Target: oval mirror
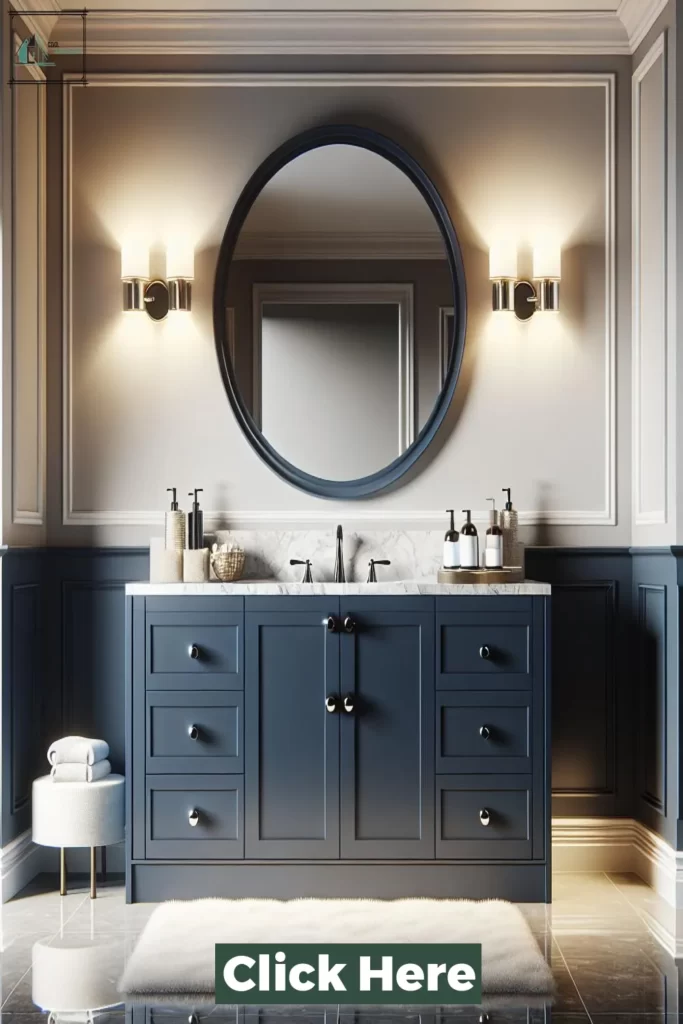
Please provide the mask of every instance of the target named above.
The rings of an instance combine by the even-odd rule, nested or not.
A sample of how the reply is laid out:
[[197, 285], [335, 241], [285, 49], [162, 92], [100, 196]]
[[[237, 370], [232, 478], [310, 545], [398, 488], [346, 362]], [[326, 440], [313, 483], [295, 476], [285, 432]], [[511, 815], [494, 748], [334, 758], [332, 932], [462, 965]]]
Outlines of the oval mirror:
[[237, 418], [258, 454], [286, 480], [316, 496], [359, 499], [391, 485], [416, 462], [436, 433], [455, 391], [464, 347], [466, 302], [463, 266], [456, 234], [439, 194], [421, 167], [401, 147], [374, 132], [353, 127], [331, 126], [304, 133], [280, 147], [256, 171], [237, 202], [220, 248], [214, 294], [214, 330], [222, 377]]

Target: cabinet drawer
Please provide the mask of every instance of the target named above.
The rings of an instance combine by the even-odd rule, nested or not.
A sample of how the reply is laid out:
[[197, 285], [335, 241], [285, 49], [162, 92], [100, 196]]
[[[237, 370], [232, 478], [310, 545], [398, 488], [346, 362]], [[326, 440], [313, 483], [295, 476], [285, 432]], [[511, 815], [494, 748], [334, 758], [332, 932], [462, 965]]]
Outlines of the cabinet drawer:
[[146, 771], [152, 773], [241, 773], [243, 769], [242, 737], [243, 733], [243, 694], [237, 691], [218, 692], [210, 691], [151, 691], [147, 693]]
[[437, 689], [522, 689], [531, 687], [531, 621], [527, 615], [512, 612], [495, 614], [459, 613], [442, 613], [437, 616]]
[[243, 689], [242, 655], [243, 643], [243, 613], [177, 612], [148, 613], [146, 620], [146, 681], [148, 689], [186, 689], [199, 686], [203, 689]]
[[476, 778], [470, 776], [437, 776], [437, 812], [436, 857], [470, 859], [530, 859], [532, 855], [532, 782], [530, 776], [493, 775]]
[[437, 753], [436, 769], [438, 773], [453, 772], [486, 773], [491, 772], [531, 773], [532, 752], [531, 691], [495, 691], [467, 692], [442, 692], [437, 695], [436, 723]]
[[[151, 858], [215, 859], [242, 858], [244, 853], [243, 826], [243, 776], [210, 775], [178, 776], [147, 776], [147, 816], [146, 855]], [[195, 814], [197, 819], [195, 826], [190, 823]]]

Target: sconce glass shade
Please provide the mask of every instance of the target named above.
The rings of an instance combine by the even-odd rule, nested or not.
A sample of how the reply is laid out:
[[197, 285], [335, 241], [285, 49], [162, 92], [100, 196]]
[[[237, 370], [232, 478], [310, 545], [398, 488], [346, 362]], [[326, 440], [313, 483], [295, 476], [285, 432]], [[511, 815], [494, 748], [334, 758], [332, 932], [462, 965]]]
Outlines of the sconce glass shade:
[[489, 255], [489, 276], [491, 280], [513, 280], [517, 278], [517, 253], [516, 249], [513, 245], [505, 243], [497, 243], [491, 247]]
[[546, 245], [535, 248], [533, 254], [533, 276], [535, 280], [541, 280], [545, 279], [549, 280], [558, 281], [561, 279], [561, 251], [559, 247], [555, 246]]
[[192, 248], [188, 246], [179, 244], [168, 245], [167, 252], [167, 279], [179, 279], [190, 280], [194, 279], [194, 252]]
[[192, 281], [181, 278], [169, 278], [168, 283], [168, 292], [169, 310], [190, 312], [192, 305]]
[[134, 243], [127, 243], [122, 247], [121, 254], [121, 276], [122, 280], [133, 280], [138, 279], [145, 280], [149, 280], [149, 251], [144, 247]]

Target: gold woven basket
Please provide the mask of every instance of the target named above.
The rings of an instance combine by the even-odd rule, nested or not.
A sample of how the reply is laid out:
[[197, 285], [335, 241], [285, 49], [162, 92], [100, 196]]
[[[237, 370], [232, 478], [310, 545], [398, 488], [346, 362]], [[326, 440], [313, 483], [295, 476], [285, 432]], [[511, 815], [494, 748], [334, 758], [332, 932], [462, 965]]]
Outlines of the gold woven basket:
[[236, 581], [240, 579], [244, 570], [245, 562], [245, 552], [241, 550], [235, 550], [228, 552], [217, 552], [211, 554], [211, 562], [217, 579], [227, 583]]

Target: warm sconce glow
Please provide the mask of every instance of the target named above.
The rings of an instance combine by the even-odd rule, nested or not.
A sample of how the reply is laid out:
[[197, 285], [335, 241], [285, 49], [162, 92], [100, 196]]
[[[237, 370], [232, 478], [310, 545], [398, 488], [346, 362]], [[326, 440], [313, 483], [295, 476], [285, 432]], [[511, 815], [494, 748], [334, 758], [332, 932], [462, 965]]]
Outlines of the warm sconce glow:
[[508, 244], [492, 245], [489, 256], [489, 275], [492, 282], [492, 308], [494, 312], [512, 312], [522, 322], [528, 321], [536, 312], [558, 312], [559, 306], [561, 267], [561, 253], [559, 248], [548, 245], [534, 249], [533, 268], [533, 282], [517, 279], [517, 253], [515, 248]]
[[151, 319], [158, 321], [165, 319], [170, 310], [191, 311], [192, 280], [194, 276], [194, 253], [191, 247], [176, 245], [167, 250], [167, 282], [162, 280], [149, 281], [149, 250], [141, 244], [129, 242], [121, 248], [121, 277], [123, 284], [123, 311], [128, 312], [146, 312]]

